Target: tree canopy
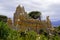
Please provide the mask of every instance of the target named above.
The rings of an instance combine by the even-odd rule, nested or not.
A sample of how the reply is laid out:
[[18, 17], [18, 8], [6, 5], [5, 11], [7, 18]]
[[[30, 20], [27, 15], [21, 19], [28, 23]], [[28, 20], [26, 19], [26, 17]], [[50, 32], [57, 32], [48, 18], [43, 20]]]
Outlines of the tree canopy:
[[0, 15], [0, 22], [3, 21], [3, 22], [7, 22], [7, 16]]
[[37, 11], [33, 11], [29, 13], [29, 16], [34, 19], [35, 19], [39, 18], [41, 21], [41, 12]]

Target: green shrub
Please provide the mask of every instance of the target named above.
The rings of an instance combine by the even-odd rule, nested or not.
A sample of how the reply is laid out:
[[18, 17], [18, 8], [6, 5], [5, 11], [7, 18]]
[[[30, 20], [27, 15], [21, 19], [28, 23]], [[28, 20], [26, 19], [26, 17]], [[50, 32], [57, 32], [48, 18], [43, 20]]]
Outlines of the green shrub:
[[9, 34], [9, 30], [10, 30], [6, 23], [2, 22], [0, 22], [0, 39], [2, 39], [6, 40], [6, 38], [7, 38]]

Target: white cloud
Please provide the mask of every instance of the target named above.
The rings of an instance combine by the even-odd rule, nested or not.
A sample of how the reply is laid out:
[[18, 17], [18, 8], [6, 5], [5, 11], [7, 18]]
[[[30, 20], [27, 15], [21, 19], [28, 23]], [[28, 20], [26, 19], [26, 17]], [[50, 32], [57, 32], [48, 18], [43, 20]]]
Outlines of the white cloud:
[[[42, 12], [42, 15], [44, 19], [46, 16], [50, 16], [50, 18], [52, 21], [57, 21], [60, 20], [59, 18], [60, 17], [59, 14], [60, 12], [58, 13], [57, 10], [59, 10], [60, 7], [58, 9], [53, 11], [53, 8], [57, 8], [57, 7], [54, 7], [58, 5], [54, 5], [54, 4], [60, 4], [60, 0], [0, 0], [0, 14], [2, 14], [2, 15], [7, 15], [8, 17], [13, 17], [13, 13], [14, 13], [15, 9], [19, 4], [23, 5], [25, 7], [25, 9], [28, 13], [29, 11], [34, 11], [34, 10], [37, 10]], [[49, 6], [53, 6], [53, 8]], [[53, 5], [54, 5], [54, 6]]]

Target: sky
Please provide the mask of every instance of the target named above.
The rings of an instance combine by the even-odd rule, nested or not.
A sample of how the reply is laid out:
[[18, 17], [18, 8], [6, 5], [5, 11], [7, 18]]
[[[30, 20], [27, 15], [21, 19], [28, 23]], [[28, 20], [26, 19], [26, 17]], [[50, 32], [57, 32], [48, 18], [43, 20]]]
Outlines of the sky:
[[24, 6], [26, 12], [36, 11], [40, 11], [42, 14], [42, 18], [45, 19], [46, 19], [46, 16], [50, 16], [50, 20], [53, 21], [60, 21], [60, 0], [0, 0], [0, 15], [5, 15], [11, 18], [13, 18], [13, 15], [15, 11], [17, 6], [20, 5]]

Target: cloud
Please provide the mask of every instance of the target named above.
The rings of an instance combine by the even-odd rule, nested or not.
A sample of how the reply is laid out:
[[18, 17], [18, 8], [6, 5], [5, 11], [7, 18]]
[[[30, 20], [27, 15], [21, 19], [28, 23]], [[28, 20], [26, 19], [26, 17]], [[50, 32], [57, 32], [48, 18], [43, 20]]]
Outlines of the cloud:
[[13, 15], [15, 11], [15, 9], [19, 4], [24, 6], [25, 10], [28, 12], [36, 10], [40, 11], [42, 14], [44, 20], [46, 17], [46, 16], [50, 16], [50, 18], [52, 21], [56, 21], [60, 20], [59, 18], [60, 16], [60, 0], [0, 0], [0, 13], [1, 15], [5, 15], [9, 17], [13, 18]]

